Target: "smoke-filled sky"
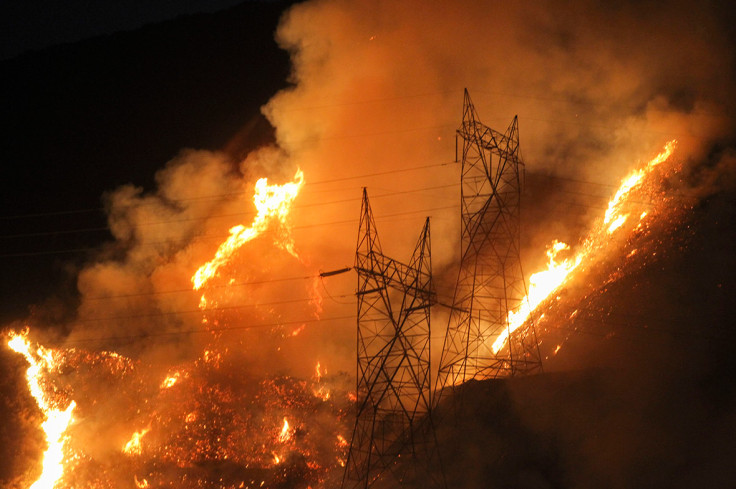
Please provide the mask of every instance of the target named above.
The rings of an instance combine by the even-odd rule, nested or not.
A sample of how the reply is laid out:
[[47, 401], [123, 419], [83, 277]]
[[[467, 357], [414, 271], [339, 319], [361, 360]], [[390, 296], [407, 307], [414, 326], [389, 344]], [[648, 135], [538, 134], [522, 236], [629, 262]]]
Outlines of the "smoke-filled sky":
[[[503, 130], [518, 113], [523, 155], [529, 171], [601, 183], [614, 183], [639, 162], [652, 157], [668, 139], [678, 138], [680, 158], [702, 158], [715, 140], [729, 135], [732, 127], [732, 57], [728, 35], [720, 26], [719, 12], [706, 6], [694, 11], [689, 5], [577, 3], [573, 6], [549, 2], [532, 4], [473, 2], [432, 4], [321, 1], [298, 4], [284, 14], [275, 37], [292, 55], [294, 87], [277, 93], [262, 110], [276, 129], [276, 144], [250, 154], [239, 163], [218, 152], [185, 150], [156, 174], [157, 191], [144, 194], [133, 185], [110, 190], [105, 199], [117, 251], [114, 259], [100, 258], [80, 272], [78, 285], [82, 296], [78, 328], [90, 332], [89, 318], [129, 316], [104, 301], [84, 299], [149, 291], [156, 294], [123, 300], [123, 312], [140, 299], [139, 308], [165, 313], [191, 309], [191, 296], [164, 292], [186, 288], [192, 271], [211, 257], [219, 240], [233, 224], [248, 224], [249, 196], [254, 180], [264, 175], [283, 183], [299, 168], [304, 169], [306, 185], [293, 211], [294, 236], [305, 276], [352, 264], [361, 186], [368, 186], [386, 253], [407, 260], [425, 215], [432, 216], [433, 264], [438, 272], [455, 260], [458, 234], [456, 173], [453, 132], [459, 122], [462, 88], [467, 87], [485, 124]], [[106, 333], [192, 327], [197, 315], [95, 324], [90, 330]], [[533, 237], [547, 230], [543, 227], [524, 232], [542, 260], [544, 244], [555, 236]], [[559, 214], [552, 226], [555, 231], [577, 223]], [[295, 298], [306, 298], [303, 284], [291, 285]], [[335, 279], [337, 293], [350, 293], [350, 286]], [[247, 248], [238, 259], [253, 267]]]
[[[291, 215], [297, 259], [273, 243], [273, 233], [244, 246], [207, 293], [227, 309], [207, 318], [226, 328], [279, 323], [284, 327], [268, 333], [228, 332], [236, 344], [264, 360], [269, 369], [305, 375], [318, 359], [326, 359], [331, 368], [352, 371], [354, 360], [354, 275], [346, 274], [319, 280], [318, 273], [353, 265], [361, 188], [367, 186], [385, 254], [407, 262], [426, 216], [431, 216], [432, 258], [440, 297], [450, 295], [453, 266], [458, 258], [459, 223], [458, 214], [459, 167], [455, 162], [455, 131], [460, 121], [463, 89], [467, 87], [483, 122], [502, 132], [518, 114], [522, 153], [529, 179], [551, 177], [534, 186], [536, 202], [557, 202], [567, 190], [559, 178], [586, 182], [584, 190], [606, 199], [606, 189], [675, 137], [679, 142], [677, 157], [688, 167], [710, 162], [709, 192], [718, 191], [720, 152], [734, 141], [734, 37], [725, 6], [715, 3], [625, 1], [455, 2], [314, 0], [295, 5], [285, 12], [276, 30], [276, 42], [291, 55], [290, 87], [275, 94], [261, 110], [275, 129], [275, 143], [238, 157], [225, 150], [186, 148], [155, 172], [155, 189], [144, 190], [139, 182], [109, 189], [103, 199], [112, 240], [78, 270], [79, 304], [73, 319], [48, 335], [77, 346], [92, 338], [118, 338], [102, 346], [114, 349], [122, 336], [126, 352], [165, 364], [197, 355], [198, 334], [178, 334], [203, 328], [197, 308], [200, 294], [189, 292], [193, 272], [212, 256], [232, 225], [249, 225], [254, 211], [250, 200], [256, 179], [267, 176], [272, 183], [285, 183], [301, 168], [306, 182]], [[600, 199], [573, 213], [565, 203], [540, 209], [533, 199], [526, 204], [522, 257], [525, 270], [533, 271], [545, 261], [544, 248], [555, 237], [574, 243], [600, 212]], [[444, 328], [440, 311], [435, 335], [440, 339]], [[134, 341], [137, 335], [155, 335], [156, 341]]]
[[[403, 261], [409, 257], [425, 216], [432, 217], [432, 252], [440, 295], [449, 295], [452, 284], [442, 273], [458, 259], [457, 172], [454, 131], [459, 122], [463, 88], [468, 88], [483, 122], [501, 131], [518, 115], [522, 153], [530, 179], [540, 174], [611, 185], [640, 162], [656, 154], [667, 139], [679, 139], [679, 158], [700, 160], [733, 130], [733, 32], [724, 25], [724, 9], [717, 4], [654, 3], [560, 2], [436, 2], [431, 5], [413, 2], [314, 1], [295, 5], [283, 14], [274, 38], [292, 56], [291, 87], [276, 93], [261, 110], [275, 128], [276, 143], [236, 159], [229, 152], [185, 148], [155, 173], [155, 191], [144, 191], [137, 182], [106, 191], [103, 200], [113, 241], [78, 271], [77, 287], [81, 297], [77, 314], [65, 331], [73, 330], [72, 339], [190, 330], [197, 327], [196, 294], [184, 292], [195, 269], [210, 259], [231, 226], [249, 223], [253, 209], [249, 200], [255, 180], [264, 176], [279, 184], [291, 178], [298, 167], [304, 170], [306, 184], [292, 213], [293, 235], [301, 261], [288, 265], [291, 256], [266, 257], [246, 248], [237, 256], [237, 264], [221, 278], [243, 284], [260, 275], [277, 278], [275, 269], [303, 277], [352, 265], [361, 187], [368, 187], [385, 252]], [[544, 248], [554, 237], [574, 243], [599, 211], [590, 205], [573, 215], [566, 206], [541, 210], [529, 202], [523, 242], [524, 267], [533, 271], [545, 260]], [[295, 316], [343, 317], [353, 313], [352, 280], [346, 275], [314, 283], [304, 280], [256, 293], [243, 286], [231, 304], [264, 302], [258, 295], [305, 301], [319, 294], [325, 310], [305, 308]], [[350, 363], [352, 330], [339, 321], [320, 326], [334, 341], [322, 346]], [[556, 192], [552, 179], [532, 199]], [[590, 186], [599, 197], [606, 198], [605, 188]], [[269, 321], [283, 321], [277, 306]], [[324, 336], [315, 332], [313, 339], [322, 345]]]
[[[183, 331], [199, 328], [196, 293], [187, 293], [193, 271], [209, 260], [231, 226], [250, 223], [253, 210], [250, 198], [255, 181], [264, 176], [279, 184], [289, 180], [300, 167], [306, 182], [292, 213], [293, 234], [299, 261], [275, 247], [271, 258], [259, 242], [237, 254], [234, 266], [221, 272], [221, 280], [239, 283], [308, 276], [352, 265], [361, 187], [368, 187], [385, 253], [407, 261], [426, 215], [432, 218], [432, 255], [440, 296], [449, 296], [452, 285], [450, 271], [458, 256], [458, 176], [454, 132], [459, 123], [463, 88], [468, 88], [483, 122], [501, 131], [518, 115], [522, 153], [530, 179], [540, 174], [591, 182], [585, 191], [607, 197], [596, 184], [613, 184], [638, 163], [653, 156], [668, 139], [679, 139], [678, 158], [699, 161], [731, 135], [733, 127], [733, 32], [722, 17], [726, 10], [718, 4], [659, 3], [555, 2], [433, 2], [313, 1], [295, 5], [283, 14], [274, 39], [291, 57], [290, 87], [275, 94], [261, 110], [275, 129], [275, 143], [239, 157], [222, 150], [184, 149], [155, 173], [155, 190], [145, 190], [136, 182], [108, 190], [102, 198], [113, 240], [78, 270], [76, 284], [81, 300], [74, 318], [61, 330], [73, 340]], [[265, 324], [282, 321], [295, 324], [302, 318], [343, 318], [353, 313], [352, 279], [345, 275], [316, 282], [307, 280], [237, 288], [231, 306], [267, 302], [256, 315]], [[525, 269], [534, 271], [545, 260], [544, 248], [554, 237], [574, 243], [599, 211], [593, 204], [571, 214], [570, 207], [540, 208], [529, 202], [522, 249]], [[310, 338], [346, 366], [352, 361], [351, 321], [337, 320], [313, 326]], [[542, 200], [563, 184], [550, 180], [531, 198]], [[238, 308], [230, 321], [253, 321], [248, 312]], [[304, 301], [284, 312], [276, 303], [285, 300]]]

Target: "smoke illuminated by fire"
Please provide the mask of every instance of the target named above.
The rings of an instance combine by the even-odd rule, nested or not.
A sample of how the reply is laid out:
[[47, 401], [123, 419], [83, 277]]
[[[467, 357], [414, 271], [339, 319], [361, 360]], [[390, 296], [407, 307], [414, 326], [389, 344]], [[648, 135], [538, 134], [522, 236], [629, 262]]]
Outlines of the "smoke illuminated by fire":
[[[416, 234], [407, 221], [431, 213], [435, 271], [454, 267], [457, 221], [457, 165], [449, 164], [462, 90], [465, 85], [499, 119], [518, 113], [522, 125], [524, 155], [530, 172], [560, 169], [559, 177], [605, 181], [668, 134], [679, 134], [688, 157], [702, 150], [686, 135], [696, 126], [700, 135], [719, 136], [719, 119], [698, 114], [719, 112], [699, 90], [678, 83], [701, 75], [709, 84], [724, 77], [717, 35], [708, 42], [678, 34], [697, 24], [701, 32], [714, 32], [707, 16], [688, 5], [685, 11], [640, 14], [638, 8], [599, 9], [568, 5], [569, 15], [558, 15], [560, 3], [514, 4], [490, 10], [486, 2], [388, 2], [376, 10], [374, 1], [300, 1], [283, 17], [276, 39], [293, 57], [292, 87], [277, 94], [262, 110], [274, 127], [277, 146], [263, 147], [244, 158], [225, 152], [186, 150], [156, 175], [157, 189], [151, 193], [129, 184], [106, 195], [110, 231], [116, 242], [84, 266], [77, 281], [81, 304], [67, 327], [67, 345], [82, 345], [91, 350], [31, 348], [25, 335], [11, 335], [10, 346], [28, 360], [27, 386], [46, 419], [43, 428], [47, 442], [42, 475], [32, 489], [205, 488], [326, 487], [345, 462], [349, 441], [344, 438], [357, 397], [340, 374], [354, 365], [354, 318], [305, 327], [307, 320], [354, 313], [354, 302], [340, 304], [339, 293], [353, 294], [352, 284], [322, 303], [323, 280], [315, 277], [302, 308], [293, 276], [315, 274], [308, 264], [326, 268], [352, 261], [360, 186], [381, 189], [376, 209], [385, 238], [413, 245]], [[555, 240], [547, 249], [546, 269], [530, 275], [527, 295], [491, 347], [497, 353], [556, 297], [556, 292], [582, 274], [608, 240], [616, 240], [657, 218], [656, 208], [641, 211], [631, 204], [650, 174], [670, 157], [676, 145], [672, 140], [662, 153], [624, 179], [593, 229], [577, 248]], [[243, 214], [242, 188], [264, 174], [255, 184], [253, 222], [233, 220]], [[558, 230], [523, 229], [546, 244]], [[276, 186], [273, 178], [299, 167], [291, 182]], [[648, 44], [651, 39], [668, 39], [666, 54]], [[686, 111], [679, 109], [678, 93], [693, 94]], [[570, 349], [555, 339], [550, 347], [561, 358]], [[646, 247], [629, 250], [628, 257], [646, 257]], [[60, 361], [65, 365], [64, 377], [51, 375]], [[99, 346], [79, 339], [110, 339]], [[120, 355], [99, 351], [120, 346]], [[667, 80], [668, 93], [661, 93], [662, 80]], [[559, 227], [575, 224], [567, 216]], [[649, 26], [648, 16], [662, 20]]]
[[257, 213], [250, 227], [239, 225], [230, 229], [230, 236], [218, 249], [213, 259], [200, 267], [192, 278], [194, 289], [198, 290], [217, 274], [218, 269], [230, 260], [232, 254], [242, 246], [256, 237], [268, 228], [272, 220], [277, 220], [281, 225], [284, 234], [276, 244], [296, 257], [294, 245], [286, 226], [287, 218], [292, 204], [304, 182], [303, 171], [299, 170], [295, 174], [294, 181], [281, 185], [268, 185], [268, 180], [264, 178], [259, 179], [255, 185], [254, 203], [257, 209]]
[[[316, 482], [323, 479], [331, 466], [339, 464], [345, 448], [340, 441], [327, 443], [321, 441], [335, 436], [341, 409], [328, 402], [330, 394], [318, 362], [313, 386], [286, 378], [263, 381], [234, 393], [231, 386], [239, 383], [233, 379], [223, 384], [222, 379], [233, 367], [237, 357], [215, 338], [203, 351], [194, 364], [174, 366], [158, 385], [158, 391], [135, 411], [136, 425], [147, 424], [146, 428], [133, 432], [118, 448], [137, 467], [132, 477], [137, 487], [150, 487], [152, 483], [180, 487], [189, 478], [188, 471], [202, 463], [233, 463], [238, 465], [241, 479], [229, 487], [278, 485], [281, 478], [296, 475], [302, 480]], [[69, 480], [63, 487], [72, 487], [88, 462], [84, 447], [74, 446], [74, 465], [66, 474], [63, 465], [65, 432], [76, 404], [72, 401], [66, 410], [57, 409], [48, 399], [42, 387], [46, 375], [60, 362], [66, 365], [95, 365], [107, 358], [125, 361], [124, 357], [109, 352], [100, 357], [71, 350], [54, 352], [39, 347], [33, 354], [25, 335], [12, 334], [9, 346], [25, 356], [31, 366], [27, 373], [29, 388], [47, 418], [42, 427], [46, 433], [49, 447], [44, 456], [44, 473], [32, 489], [52, 489], [60, 479]], [[289, 210], [303, 183], [303, 172], [297, 171], [295, 181], [282, 185], [268, 185], [265, 177], [256, 183], [254, 200], [258, 213], [250, 229], [239, 226], [231, 230], [231, 235], [219, 248], [214, 259], [201, 267], [192, 279], [196, 290], [211, 280], [243, 245], [261, 234], [275, 221], [279, 226], [274, 245], [296, 257], [295, 247], [287, 226]], [[256, 424], [249, 413], [235, 411], [235, 405], [249, 405], [250, 409], [262, 409], [286, 413], [279, 432], [275, 435], [262, 427], [265, 417]], [[328, 419], [328, 433], [323, 435], [318, 424], [307, 430], [292, 426], [288, 419], [292, 418]], [[151, 393], [156, 380], [140, 377], [134, 396], [142, 396], [147, 389]], [[112, 369], [110, 373], [132, 374], [130, 369]], [[282, 336], [291, 339], [303, 329], [303, 324], [292, 334]], [[264, 472], [278, 465], [280, 470], [272, 474]], [[109, 475], [102, 472], [99, 476], [101, 481]], [[178, 470], [164, 468], [172, 463]], [[220, 379], [211, 383], [210, 376]], [[262, 406], [255, 408], [254, 399]], [[191, 483], [197, 487], [196, 476]], [[113, 376], [114, 383], [122, 380]]]

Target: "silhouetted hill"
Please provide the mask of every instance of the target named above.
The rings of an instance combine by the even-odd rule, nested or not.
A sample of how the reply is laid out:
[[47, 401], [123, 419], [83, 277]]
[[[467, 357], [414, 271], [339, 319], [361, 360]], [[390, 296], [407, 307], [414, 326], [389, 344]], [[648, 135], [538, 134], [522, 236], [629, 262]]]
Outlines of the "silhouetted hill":
[[[541, 489], [546, 488], [677, 488], [730, 487], [736, 479], [736, 443], [736, 355], [732, 354], [736, 340], [733, 299], [736, 295], [736, 256], [733, 251], [736, 240], [736, 179], [724, 174], [720, 180], [721, 190], [699, 201], [672, 223], [664, 219], [648, 233], [639, 234], [588, 271], [581, 282], [564, 287], [542, 309], [546, 317], [538, 322], [545, 373], [533, 376], [468, 382], [443, 394], [434, 420], [448, 487]], [[647, 255], [634, 265], [628, 247], [636, 248]]]

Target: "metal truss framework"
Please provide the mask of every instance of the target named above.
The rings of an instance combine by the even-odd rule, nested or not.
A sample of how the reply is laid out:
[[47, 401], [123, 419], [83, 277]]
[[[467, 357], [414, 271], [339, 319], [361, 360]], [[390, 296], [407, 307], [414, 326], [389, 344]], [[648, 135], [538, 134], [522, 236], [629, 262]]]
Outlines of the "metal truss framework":
[[364, 189], [355, 265], [358, 276], [357, 357], [357, 415], [341, 488], [357, 488], [401, 486], [437, 488], [445, 487], [430, 412], [432, 401], [430, 366], [430, 306], [436, 301], [432, 286], [429, 217], [426, 221], [409, 264], [405, 264], [383, 255], [366, 190]]
[[[529, 321], [510, 335], [509, 312], [518, 310], [527, 294], [520, 261], [520, 202], [523, 166], [519, 146], [518, 121], [516, 116], [504, 134], [499, 133], [481, 123], [467, 90], [465, 90], [462, 125], [456, 134], [462, 139], [461, 211], [461, 238], [462, 254], [452, 307], [440, 361], [437, 383], [438, 390], [463, 383], [471, 379], [484, 379], [528, 373], [541, 369], [541, 361], [533, 321]], [[501, 334], [509, 334], [509, 338], [498, 351], [494, 351], [492, 344]]]

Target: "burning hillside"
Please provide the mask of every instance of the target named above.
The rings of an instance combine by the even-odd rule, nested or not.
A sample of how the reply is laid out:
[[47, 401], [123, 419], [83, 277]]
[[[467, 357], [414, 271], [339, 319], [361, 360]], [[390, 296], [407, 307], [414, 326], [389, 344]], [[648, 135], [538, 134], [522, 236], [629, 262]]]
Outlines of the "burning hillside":
[[[207, 284], [236, 254], [236, 250], [253, 239], [276, 238], [275, 248], [297, 255], [289, 234], [288, 207], [298, 191], [299, 185], [269, 186], [264, 180], [256, 185], [255, 203], [259, 210], [251, 227], [237, 226], [216, 253], [216, 260], [200, 267], [193, 277], [195, 290], [205, 290], [200, 302], [206, 346], [195, 362], [168, 366], [164, 376], [153, 374], [157, 368], [112, 352], [95, 352], [78, 349], [50, 349], [32, 344], [27, 332], [11, 333], [9, 347], [22, 354], [30, 365], [27, 375], [29, 389], [45, 419], [42, 428], [47, 438], [41, 475], [32, 488], [97, 487], [270, 487], [315, 487], [337, 482], [344, 466], [352, 407], [348, 394], [346, 376], [326, 377], [318, 362], [310, 379], [302, 380], [287, 376], [263, 376], [248, 358], [248, 347], [239, 352], [226, 338], [232, 328], [227, 317], [219, 318], [218, 312], [227, 308], [227, 287], [218, 288], [217, 299], [207, 298]], [[600, 334], [600, 328], [588, 326], [592, 321], [606, 324], [616, 312], [604, 309], [608, 291], [620, 279], [630, 277], [659, 259], [672, 245], [687, 246], [686, 240], [664, 241], [680, 230], [687, 205], [675, 205], [667, 188], [678, 175], [678, 165], [667, 164], [675, 145], [671, 141], [663, 152], [626, 178], [613, 197], [605, 214], [575, 252], [567, 245], [555, 241], [548, 251], [549, 269], [531, 276], [529, 309], [513, 313], [525, 316], [517, 323], [510, 316], [508, 333], [495, 339], [500, 349], [530, 317], [535, 322], [546, 361], [558, 355], [571, 337], [574, 344], [579, 334]], [[303, 327], [276, 326], [269, 329], [279, 337], [274, 346], [298, 336]], [[250, 333], [245, 336], [251, 341], [263, 341], [267, 335]], [[602, 334], [607, 338], [620, 334], [615, 327]], [[573, 258], [558, 258], [567, 251]]]
[[[466, 401], [455, 418], [441, 414], [437, 440], [451, 485], [542, 487], [653, 487], [665, 485], [654, 468], [641, 461], [651, 456], [672, 473], [684, 466], [718, 485], [733, 449], [724, 440], [733, 433], [734, 387], [724, 380], [733, 369], [728, 302], [733, 294], [733, 222], [732, 80], [722, 77], [731, 45], [719, 34], [722, 21], [713, 11], [674, 3], [665, 9], [636, 2], [613, 8], [606, 2], [520, 4], [392, 2], [326, 0], [297, 3], [284, 14], [275, 37], [292, 58], [291, 86], [277, 93], [261, 110], [274, 127], [274, 141], [246, 155], [235, 149], [183, 150], [155, 174], [153, 188], [124, 184], [102, 196], [110, 240], [77, 262], [73, 300], [50, 299], [3, 329], [9, 349], [3, 348], [3, 407], [15, 420], [2, 428], [9, 439], [2, 484], [13, 489], [280, 488], [332, 488], [341, 484], [358, 403], [369, 397], [355, 387], [356, 340], [355, 239], [362, 187], [371, 189], [371, 215], [379, 224], [385, 249], [412, 249], [421, 220], [426, 216], [419, 262], [427, 270], [423, 304], [402, 303], [400, 311], [425, 317], [437, 298], [423, 334], [421, 395], [430, 389], [440, 351], [458, 265], [460, 165], [452, 160], [460, 94], [467, 85], [492, 126], [512, 115], [529, 182], [512, 246], [527, 278], [514, 281], [527, 295], [516, 309], [497, 293], [502, 329], [483, 340], [484, 353], [502, 354], [533, 327], [545, 373], [531, 378], [455, 385]], [[686, 448], [669, 452], [657, 444], [659, 440], [707, 449], [710, 441], [723, 453], [695, 459]], [[43, 237], [88, 232], [82, 225], [61, 230], [34, 229], [20, 235], [42, 245]], [[382, 332], [401, 362], [410, 356], [402, 335]], [[410, 267], [386, 257], [397, 275], [411, 278]], [[374, 280], [385, 280], [385, 270], [364, 269]], [[68, 253], [49, 241], [41, 253]], [[399, 445], [411, 429], [385, 438]], [[368, 295], [388, 288], [379, 283], [360, 291]], [[393, 402], [384, 427], [403, 406]], [[73, 212], [49, 208], [45, 218]], [[381, 325], [397, 329], [393, 312]], [[421, 415], [434, 408], [431, 391]], [[716, 213], [706, 209], [711, 200], [721, 202]], [[691, 404], [698, 419], [683, 414]]]
[[[32, 345], [26, 332], [11, 332], [8, 345], [30, 364], [26, 374], [29, 389], [45, 420], [41, 426], [46, 435], [47, 448], [44, 453], [41, 476], [30, 486], [34, 489], [61, 487], [126, 487], [133, 483], [138, 487], [303, 487], [320, 484], [343, 462], [345, 445], [343, 421], [350, 406], [344, 384], [333, 385], [324, 376], [319, 362], [312, 380], [299, 380], [286, 376], [262, 378], [248, 370], [247, 348], [237, 351], [222, 335], [234, 325], [217, 317], [233, 294], [220, 290], [215, 299], [202, 295], [199, 305], [203, 316], [201, 332], [208, 337], [205, 349], [193, 363], [171, 366], [163, 379], [153, 376], [151, 366], [111, 352], [93, 352], [75, 349], [53, 349]], [[201, 266], [192, 277], [193, 289], [206, 292], [210, 281], [221, 275], [240, 247], [255, 239], [272, 238], [276, 247], [299, 259], [289, 232], [288, 213], [304, 178], [298, 170], [296, 182], [269, 186], [265, 178], [255, 184], [254, 203], [258, 212], [251, 226], [233, 226], [230, 237], [219, 247], [213, 260]], [[280, 315], [270, 329], [283, 339], [298, 335], [304, 324], [288, 329], [289, 322]], [[259, 341], [259, 334], [242, 337], [253, 341]]]
[[[42, 474], [31, 488], [74, 487], [116, 488], [125, 487], [302, 487], [319, 485], [339, 466], [344, 455], [345, 418], [350, 406], [343, 384], [318, 376], [304, 381], [288, 377], [258, 378], [242, 366], [246, 363], [235, 355], [207, 350], [192, 365], [180, 365], [164, 378], [152, 378], [146, 366], [114, 353], [48, 349], [32, 346], [25, 333], [12, 336], [11, 347], [24, 354], [31, 365], [28, 371], [29, 385], [45, 420], [42, 426], [49, 444], [43, 455]], [[34, 477], [35, 468], [26, 477]], [[23, 478], [15, 483], [23, 486]]]

